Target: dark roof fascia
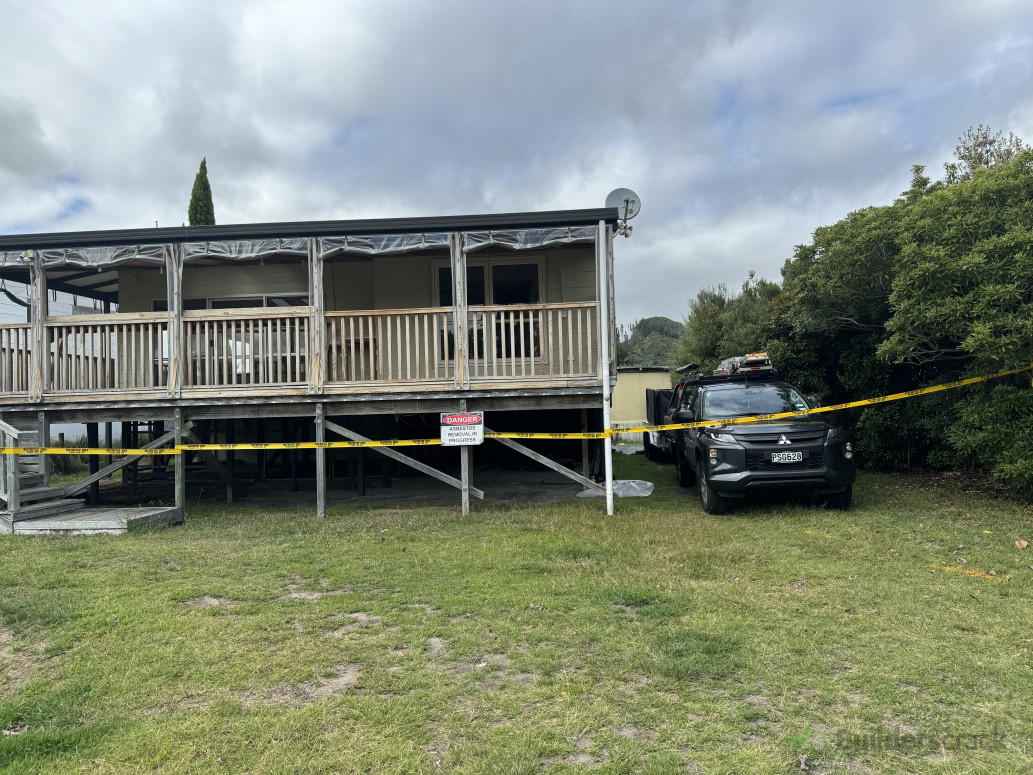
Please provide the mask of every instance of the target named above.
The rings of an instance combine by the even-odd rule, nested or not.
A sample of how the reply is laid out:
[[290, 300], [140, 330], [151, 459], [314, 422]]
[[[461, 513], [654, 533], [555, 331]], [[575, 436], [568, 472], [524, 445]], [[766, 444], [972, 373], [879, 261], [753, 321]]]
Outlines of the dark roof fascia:
[[550, 228], [592, 225], [601, 221], [617, 223], [617, 208], [597, 208], [593, 209], [514, 213], [382, 219], [313, 221], [157, 228], [46, 233], [0, 236], [0, 250], [8, 251], [34, 249], [79, 248], [85, 247], [227, 241], [258, 239], [283, 239], [328, 236], [361, 236], [387, 234]]

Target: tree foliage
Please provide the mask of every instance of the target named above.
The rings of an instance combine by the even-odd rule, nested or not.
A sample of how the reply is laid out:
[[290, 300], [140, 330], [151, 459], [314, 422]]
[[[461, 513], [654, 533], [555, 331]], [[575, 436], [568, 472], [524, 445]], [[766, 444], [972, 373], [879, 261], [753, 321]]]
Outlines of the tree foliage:
[[[708, 368], [722, 358], [757, 347], [771, 353], [784, 377], [831, 403], [885, 394], [1026, 365], [1033, 361], [1033, 153], [1017, 138], [980, 127], [965, 134], [957, 154], [964, 170], [941, 181], [930, 181], [921, 165], [913, 168], [911, 185], [893, 204], [859, 209], [836, 223], [816, 229], [810, 243], [798, 246], [783, 268], [781, 289], [750, 277], [741, 294], [731, 297], [723, 287], [702, 290], [692, 302], [678, 353], [683, 362], [695, 360]], [[953, 391], [845, 412], [841, 420], [853, 428], [862, 462], [874, 468], [903, 469], [919, 466], [978, 466], [1007, 481], [1014, 491], [1033, 495], [1033, 391], [1028, 374]]]
[[689, 311], [678, 346], [674, 352], [675, 367], [696, 361], [705, 369], [713, 368], [724, 358], [758, 349], [762, 345], [763, 331], [768, 321], [770, 302], [779, 294], [779, 284], [758, 277], [751, 271], [748, 279], [737, 294], [732, 293], [723, 285], [700, 290], [695, 299], [689, 300]]
[[671, 366], [672, 349], [677, 345], [683, 324], [669, 318], [657, 316], [637, 320], [627, 329], [621, 326], [618, 344], [617, 360], [620, 366]]
[[188, 210], [188, 221], [190, 225], [216, 225], [211, 189], [207, 174], [206, 158], [203, 158], [193, 184]]

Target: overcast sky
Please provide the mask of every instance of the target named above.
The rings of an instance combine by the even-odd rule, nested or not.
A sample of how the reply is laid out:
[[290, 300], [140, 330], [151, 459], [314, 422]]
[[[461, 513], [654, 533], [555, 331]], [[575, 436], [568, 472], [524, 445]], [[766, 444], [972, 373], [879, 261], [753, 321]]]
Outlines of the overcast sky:
[[624, 322], [657, 313], [681, 319], [698, 288], [719, 283], [738, 286], [751, 268], [774, 280], [796, 243], [860, 206], [887, 203], [909, 185], [911, 164], [925, 164], [936, 178], [964, 129], [981, 122], [1033, 141], [1033, 3], [1028, 0], [813, 2], [646, 2], [444, 2], [209, 2], [0, 0], [4, 35], [0, 84], [0, 234], [182, 224], [199, 159], [206, 155], [218, 223], [407, 216], [598, 207], [613, 187], [633, 187], [644, 201], [631, 238], [617, 242], [618, 316]]

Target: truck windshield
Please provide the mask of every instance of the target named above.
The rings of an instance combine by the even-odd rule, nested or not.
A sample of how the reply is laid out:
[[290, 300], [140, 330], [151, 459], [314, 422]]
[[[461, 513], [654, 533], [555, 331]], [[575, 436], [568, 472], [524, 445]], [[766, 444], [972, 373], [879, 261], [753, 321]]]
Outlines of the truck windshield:
[[742, 386], [706, 390], [704, 398], [702, 412], [703, 419], [726, 419], [750, 416], [802, 411], [809, 408], [803, 397], [791, 387], [770, 385], [754, 386]]

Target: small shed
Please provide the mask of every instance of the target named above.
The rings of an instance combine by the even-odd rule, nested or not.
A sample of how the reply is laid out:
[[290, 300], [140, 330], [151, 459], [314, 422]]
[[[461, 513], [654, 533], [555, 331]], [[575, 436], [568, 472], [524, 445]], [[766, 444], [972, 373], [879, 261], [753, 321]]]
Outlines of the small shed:
[[[647, 388], [666, 389], [671, 387], [670, 369], [665, 366], [624, 366], [617, 369], [618, 376], [613, 395], [611, 422], [616, 427], [623, 425], [643, 425], [647, 423], [647, 415], [645, 393]], [[618, 439], [631, 440], [642, 438], [640, 434], [618, 434]]]

